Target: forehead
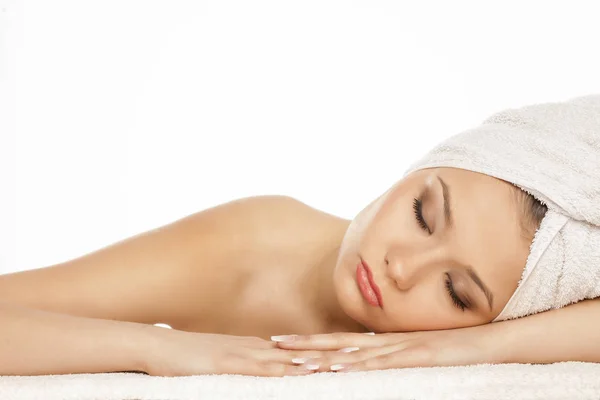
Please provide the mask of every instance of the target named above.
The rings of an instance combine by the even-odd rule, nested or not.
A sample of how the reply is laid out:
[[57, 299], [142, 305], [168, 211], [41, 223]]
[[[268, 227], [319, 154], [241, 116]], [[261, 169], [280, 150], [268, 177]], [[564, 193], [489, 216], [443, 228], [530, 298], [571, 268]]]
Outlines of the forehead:
[[463, 264], [471, 266], [492, 291], [500, 306], [504, 306], [516, 288], [528, 256], [530, 243], [522, 237], [520, 221], [523, 216], [515, 195], [516, 188], [511, 184], [484, 174], [452, 168], [438, 168], [431, 171], [445, 180], [451, 192], [451, 205], [454, 216], [454, 226], [448, 236], [454, 259]]

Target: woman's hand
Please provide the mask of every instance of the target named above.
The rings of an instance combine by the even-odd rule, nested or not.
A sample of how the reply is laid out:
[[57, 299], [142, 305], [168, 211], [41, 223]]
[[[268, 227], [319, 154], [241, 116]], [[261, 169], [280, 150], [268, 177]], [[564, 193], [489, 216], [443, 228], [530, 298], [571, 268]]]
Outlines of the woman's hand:
[[360, 371], [396, 368], [462, 365], [501, 362], [500, 343], [489, 340], [491, 332], [494, 328], [490, 325], [449, 330], [402, 333], [367, 334], [361, 333], [339, 333], [303, 336], [290, 335], [287, 342], [284, 337], [273, 337], [279, 348], [293, 350], [312, 350], [329, 351], [320, 358], [315, 358], [305, 361], [313, 368], [319, 367], [316, 371]]
[[324, 355], [319, 351], [300, 351], [279, 349], [274, 342], [269, 341], [256, 337], [247, 337], [191, 332], [148, 326], [149, 335], [144, 337], [150, 338], [146, 347], [148, 356], [142, 367], [145, 373], [155, 376], [180, 376], [210, 374], [233, 374], [263, 376], [305, 375], [314, 372], [301, 365], [294, 364], [293, 359]]

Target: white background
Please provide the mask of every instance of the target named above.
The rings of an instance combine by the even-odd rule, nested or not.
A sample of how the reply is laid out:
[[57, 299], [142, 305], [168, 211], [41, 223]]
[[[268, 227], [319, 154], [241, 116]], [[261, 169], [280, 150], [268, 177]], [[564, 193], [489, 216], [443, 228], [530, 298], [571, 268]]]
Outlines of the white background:
[[236, 198], [265, 194], [284, 194], [348, 219], [399, 179], [408, 165], [443, 138], [476, 125], [493, 112], [537, 102], [556, 101], [600, 91], [600, 26], [594, 1], [431, 2], [323, 0], [283, 1], [123, 1], [12, 1], [0, 0], [0, 274], [63, 262], [198, 211]]

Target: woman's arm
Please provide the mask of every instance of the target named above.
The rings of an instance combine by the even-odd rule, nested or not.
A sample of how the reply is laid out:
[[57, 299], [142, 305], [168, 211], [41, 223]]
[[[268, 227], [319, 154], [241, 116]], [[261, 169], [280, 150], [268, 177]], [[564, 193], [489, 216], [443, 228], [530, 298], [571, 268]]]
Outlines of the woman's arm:
[[143, 324], [79, 317], [43, 311], [6, 303], [0, 303], [0, 375], [31, 375], [130, 371], [143, 371], [148, 348], [150, 348], [149, 329], [166, 329]]
[[412, 367], [445, 366], [493, 363], [549, 363], [567, 361], [600, 362], [600, 299], [584, 301], [561, 308], [513, 320], [499, 322], [472, 327], [446, 330], [368, 335], [360, 333], [338, 333], [287, 338], [275, 337], [279, 348], [295, 350], [338, 350], [344, 348], [354, 348], [352, 352], [334, 352], [316, 360], [306, 361], [319, 366], [319, 371], [352, 371]]
[[313, 372], [292, 364], [292, 358], [312, 356], [321, 352], [293, 352], [277, 349], [274, 343], [253, 337], [243, 337], [197, 333], [167, 329], [139, 323], [88, 318], [48, 312], [0, 302], [0, 375], [31, 375], [120, 372], [142, 372], [156, 376], [180, 376], [204, 374], [237, 374], [261, 376], [304, 375]]
[[492, 336], [489, 340], [496, 340], [498, 345], [494, 346], [496, 350], [494, 358], [499, 362], [512, 363], [548, 363], [566, 361], [600, 362], [600, 298], [584, 301], [558, 309], [518, 319], [490, 324], [489, 331]]

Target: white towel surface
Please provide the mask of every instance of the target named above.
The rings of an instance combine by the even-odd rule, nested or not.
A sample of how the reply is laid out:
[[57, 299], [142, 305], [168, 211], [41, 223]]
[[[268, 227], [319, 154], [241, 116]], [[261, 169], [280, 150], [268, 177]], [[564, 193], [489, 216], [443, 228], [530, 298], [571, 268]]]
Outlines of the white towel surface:
[[428, 167], [453, 167], [486, 174], [512, 183], [529, 193], [548, 206], [548, 211], [533, 239], [529, 255], [516, 291], [496, 320], [516, 318], [600, 296], [600, 95], [595, 94], [572, 98], [561, 102], [549, 102], [500, 111], [487, 118], [480, 126], [454, 135], [437, 146], [409, 169], [407, 173]]
[[415, 368], [349, 373], [321, 373], [308, 376], [275, 378], [253, 377], [230, 375], [216, 375], [181, 377], [153, 377], [142, 374], [129, 373], [32, 376], [0, 376], [0, 399], [5, 400], [84, 400], [99, 399], [106, 400], [189, 399], [323, 399], [334, 400], [369, 399], [392, 400], [425, 399], [429, 400], [444, 399], [600, 399], [600, 364], [592, 363], [569, 362], [546, 365], [512, 364], [453, 367]]

